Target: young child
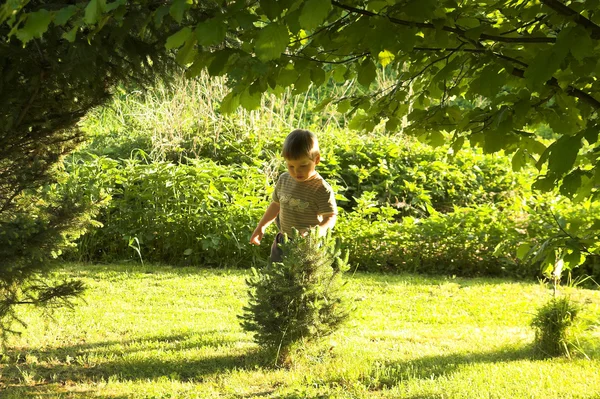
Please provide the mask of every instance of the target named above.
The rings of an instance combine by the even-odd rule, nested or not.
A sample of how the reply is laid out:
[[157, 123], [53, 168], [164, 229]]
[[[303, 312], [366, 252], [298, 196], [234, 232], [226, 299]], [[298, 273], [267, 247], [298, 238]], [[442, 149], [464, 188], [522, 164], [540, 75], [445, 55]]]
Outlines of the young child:
[[288, 172], [281, 173], [273, 194], [272, 201], [259, 222], [250, 239], [250, 244], [259, 245], [268, 226], [278, 218], [279, 231], [271, 247], [271, 262], [282, 262], [282, 252], [277, 244], [282, 242], [284, 234], [291, 235], [293, 227], [304, 235], [310, 227], [320, 226], [324, 235], [328, 229], [334, 228], [337, 216], [337, 207], [333, 190], [329, 184], [316, 172], [315, 167], [320, 163], [320, 153], [319, 146], [316, 136], [311, 131], [298, 129], [291, 132], [284, 141], [282, 153], [286, 163]]

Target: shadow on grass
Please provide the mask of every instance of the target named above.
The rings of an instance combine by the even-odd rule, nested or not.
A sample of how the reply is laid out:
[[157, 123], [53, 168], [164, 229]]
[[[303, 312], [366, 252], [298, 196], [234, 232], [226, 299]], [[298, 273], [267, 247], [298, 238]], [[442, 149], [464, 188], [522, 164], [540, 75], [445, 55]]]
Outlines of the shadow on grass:
[[533, 360], [537, 359], [531, 346], [523, 347], [510, 347], [491, 352], [465, 353], [430, 356], [404, 362], [390, 361], [374, 363], [367, 374], [361, 378], [362, 384], [373, 390], [390, 388], [405, 381], [417, 379], [424, 380], [433, 380], [457, 372], [462, 368], [473, 364], [490, 363], [502, 363], [525, 360]]
[[48, 386], [36, 386], [32, 387], [12, 387], [2, 390], [2, 399], [23, 399], [27, 398], [48, 399], [63, 398], [63, 397], [71, 399], [87, 399], [91, 398], [100, 399], [128, 399], [130, 397], [116, 394], [114, 395], [99, 395], [93, 390], [88, 390], [69, 391], [64, 389], [58, 390]]
[[163, 378], [181, 381], [202, 381], [204, 377], [228, 370], [239, 369], [251, 369], [270, 366], [269, 354], [257, 349], [237, 349], [233, 346], [237, 341], [233, 338], [226, 338], [226, 331], [212, 330], [201, 334], [162, 336], [74, 345], [37, 351], [33, 350], [27, 351], [9, 350], [0, 364], [0, 372], [6, 385], [22, 390], [29, 380], [43, 384], [73, 384], [71, 383], [106, 381], [114, 377], [120, 380], [154, 380]]

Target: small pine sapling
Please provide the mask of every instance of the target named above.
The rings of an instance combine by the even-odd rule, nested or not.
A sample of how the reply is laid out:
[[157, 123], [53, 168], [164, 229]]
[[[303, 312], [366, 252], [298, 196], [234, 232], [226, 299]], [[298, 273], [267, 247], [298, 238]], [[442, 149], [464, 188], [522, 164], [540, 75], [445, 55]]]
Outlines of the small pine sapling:
[[276, 361], [285, 360], [292, 346], [301, 340], [305, 342], [312, 341], [332, 333], [349, 317], [350, 308], [344, 296], [345, 281], [341, 275], [349, 269], [347, 252], [343, 256], [340, 247], [340, 240], [333, 238], [330, 231], [323, 237], [319, 232], [319, 228], [312, 229], [303, 238], [295, 230], [291, 239], [285, 238], [281, 248], [283, 252], [283, 262], [271, 262], [261, 270], [252, 269], [253, 273], [246, 281], [249, 288], [249, 302], [240, 318], [243, 329], [254, 333], [255, 340], [266, 349], [277, 351]]

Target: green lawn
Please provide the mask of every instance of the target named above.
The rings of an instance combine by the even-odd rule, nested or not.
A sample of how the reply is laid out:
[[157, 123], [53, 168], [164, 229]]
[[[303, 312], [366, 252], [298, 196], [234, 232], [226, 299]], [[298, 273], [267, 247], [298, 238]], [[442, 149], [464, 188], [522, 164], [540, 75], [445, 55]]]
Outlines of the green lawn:
[[[600, 398], [600, 329], [598, 325], [584, 333], [581, 343], [589, 358], [543, 360], [534, 358], [531, 346], [533, 334], [528, 325], [536, 308], [549, 298], [549, 291], [539, 284], [493, 279], [452, 279], [404, 275], [356, 274], [350, 279], [349, 290], [358, 307], [351, 320], [334, 335], [318, 344], [296, 350], [289, 368], [274, 367], [270, 358], [255, 345], [250, 335], [241, 330], [237, 318], [246, 300], [245, 271], [235, 271], [126, 265], [94, 266], [66, 265], [59, 271], [61, 275], [82, 278], [90, 287], [84, 299], [73, 310], [59, 309], [50, 320], [31, 310], [22, 315], [29, 326], [22, 335], [11, 337], [0, 363], [0, 399], [42, 398], [432, 398]], [[600, 291], [577, 289], [568, 291], [574, 299], [586, 304], [585, 317], [600, 317]]]

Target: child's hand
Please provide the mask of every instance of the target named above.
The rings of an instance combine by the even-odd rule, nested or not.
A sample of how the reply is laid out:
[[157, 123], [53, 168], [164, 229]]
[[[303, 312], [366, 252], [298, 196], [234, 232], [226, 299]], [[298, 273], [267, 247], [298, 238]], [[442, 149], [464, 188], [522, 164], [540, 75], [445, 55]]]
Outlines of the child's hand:
[[250, 244], [259, 246], [262, 239], [264, 235], [264, 230], [259, 227], [257, 227], [252, 234], [251, 238], [250, 239]]

